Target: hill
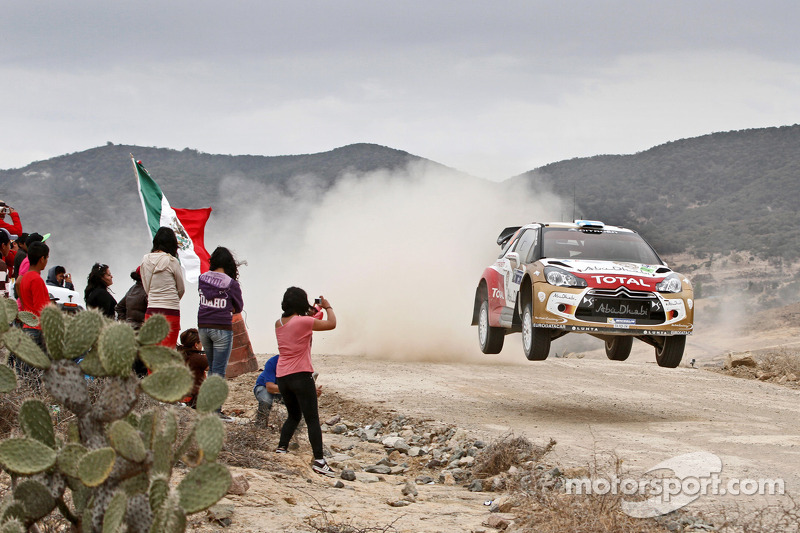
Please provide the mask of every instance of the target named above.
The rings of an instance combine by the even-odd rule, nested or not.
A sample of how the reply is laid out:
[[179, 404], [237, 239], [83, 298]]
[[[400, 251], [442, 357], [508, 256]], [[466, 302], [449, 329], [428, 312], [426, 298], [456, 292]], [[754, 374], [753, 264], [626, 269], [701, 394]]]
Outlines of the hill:
[[566, 198], [575, 198], [575, 218], [599, 219], [611, 224], [636, 228], [662, 253], [690, 252], [702, 258], [711, 253], [747, 252], [766, 258], [796, 259], [800, 254], [800, 217], [797, 200], [800, 194], [800, 125], [718, 133], [667, 143], [633, 155], [603, 155], [559, 162], [535, 169], [509, 180], [513, 184], [524, 184], [533, 189], [547, 187]]

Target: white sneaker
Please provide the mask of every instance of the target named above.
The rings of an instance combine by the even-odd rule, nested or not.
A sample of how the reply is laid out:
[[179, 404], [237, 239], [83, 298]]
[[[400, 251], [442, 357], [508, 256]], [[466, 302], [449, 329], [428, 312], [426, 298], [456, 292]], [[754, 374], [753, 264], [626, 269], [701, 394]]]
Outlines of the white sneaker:
[[330, 467], [324, 459], [322, 461], [316, 460], [312, 463], [312, 470], [317, 473], [329, 477], [335, 477], [335, 473]]

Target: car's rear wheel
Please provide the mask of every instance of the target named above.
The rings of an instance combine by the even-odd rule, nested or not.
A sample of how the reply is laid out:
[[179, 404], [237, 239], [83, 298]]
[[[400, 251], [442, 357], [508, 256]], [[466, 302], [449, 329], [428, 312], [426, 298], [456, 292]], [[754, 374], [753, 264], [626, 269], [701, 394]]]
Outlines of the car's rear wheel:
[[496, 354], [501, 351], [504, 343], [505, 332], [503, 328], [499, 327], [493, 327], [489, 325], [489, 308], [488, 297], [484, 294], [480, 305], [479, 312], [478, 326], [479, 342], [481, 351], [486, 354]]
[[527, 302], [524, 308], [522, 320], [522, 333], [523, 347], [525, 355], [528, 360], [544, 360], [548, 357], [551, 341], [551, 337], [549, 332], [543, 328], [538, 328], [534, 326], [532, 316], [532, 302]]
[[660, 346], [656, 346], [655, 352], [657, 364], [662, 367], [671, 368], [677, 367], [681, 362], [685, 347], [686, 337], [682, 335], [663, 337], [663, 342]]
[[605, 341], [605, 350], [608, 358], [612, 360], [623, 361], [627, 359], [631, 352], [633, 341], [633, 337], [629, 336], [615, 336], [611, 339]]

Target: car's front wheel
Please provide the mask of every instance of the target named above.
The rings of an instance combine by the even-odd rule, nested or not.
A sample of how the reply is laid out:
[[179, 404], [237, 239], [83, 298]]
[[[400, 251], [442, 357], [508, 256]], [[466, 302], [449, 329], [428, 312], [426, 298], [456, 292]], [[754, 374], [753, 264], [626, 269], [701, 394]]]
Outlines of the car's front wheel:
[[608, 358], [612, 360], [623, 361], [627, 359], [631, 352], [633, 341], [633, 337], [629, 336], [615, 336], [610, 340], [605, 340], [605, 350]]
[[525, 355], [528, 360], [544, 360], [548, 357], [551, 341], [551, 337], [549, 332], [543, 328], [538, 328], [534, 326], [532, 316], [532, 303], [528, 301], [525, 305], [522, 320], [522, 335], [523, 347]]
[[489, 325], [489, 305], [487, 297], [484, 295], [481, 302], [479, 310], [478, 326], [479, 342], [481, 351], [486, 354], [498, 354], [503, 348], [505, 332], [503, 328], [497, 327], [493, 327]]
[[685, 347], [686, 337], [682, 335], [663, 337], [663, 342], [660, 346], [656, 346], [655, 352], [657, 364], [662, 367], [671, 368], [677, 367], [681, 362]]

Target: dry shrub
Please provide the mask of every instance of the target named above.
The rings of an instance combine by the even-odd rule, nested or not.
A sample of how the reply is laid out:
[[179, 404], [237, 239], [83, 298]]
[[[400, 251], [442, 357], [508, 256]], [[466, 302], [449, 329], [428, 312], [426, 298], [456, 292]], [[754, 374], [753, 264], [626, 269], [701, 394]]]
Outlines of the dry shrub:
[[557, 442], [551, 439], [545, 447], [535, 445], [523, 436], [516, 437], [513, 433], [507, 433], [482, 450], [476, 458], [473, 468], [473, 475], [477, 478], [487, 478], [507, 471], [512, 466], [529, 461], [537, 462], [549, 452]]
[[223, 448], [218, 457], [218, 461], [229, 466], [249, 468], [263, 468], [267, 467], [271, 469], [274, 465], [268, 458], [270, 453], [278, 443], [273, 441], [271, 434], [257, 428], [251, 424], [246, 424], [228, 423], [226, 427], [226, 435]]
[[777, 352], [770, 352], [761, 357], [758, 361], [759, 369], [769, 373], [774, 374], [779, 377], [785, 375], [793, 374], [800, 378], [800, 355], [796, 352], [792, 352], [785, 350]]
[[788, 501], [784, 501], [778, 504], [758, 509], [744, 509], [740, 507], [723, 507], [715, 513], [719, 518], [720, 525], [717, 530], [723, 533], [800, 533], [800, 504], [791, 495], [787, 495]]

